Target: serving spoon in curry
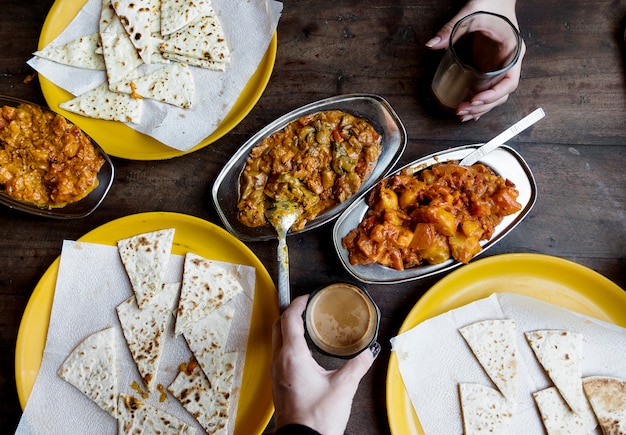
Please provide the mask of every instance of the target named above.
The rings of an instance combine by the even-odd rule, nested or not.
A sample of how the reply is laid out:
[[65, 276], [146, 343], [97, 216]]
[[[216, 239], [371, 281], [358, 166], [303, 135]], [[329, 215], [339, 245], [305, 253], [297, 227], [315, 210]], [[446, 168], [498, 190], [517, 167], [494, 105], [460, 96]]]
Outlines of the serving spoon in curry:
[[288, 260], [288, 249], [286, 239], [287, 232], [300, 216], [300, 211], [297, 203], [287, 200], [279, 200], [266, 210], [266, 217], [270, 223], [276, 230], [278, 237], [277, 259], [278, 263], [278, 296], [279, 308], [281, 313], [285, 310], [290, 303], [289, 263]]

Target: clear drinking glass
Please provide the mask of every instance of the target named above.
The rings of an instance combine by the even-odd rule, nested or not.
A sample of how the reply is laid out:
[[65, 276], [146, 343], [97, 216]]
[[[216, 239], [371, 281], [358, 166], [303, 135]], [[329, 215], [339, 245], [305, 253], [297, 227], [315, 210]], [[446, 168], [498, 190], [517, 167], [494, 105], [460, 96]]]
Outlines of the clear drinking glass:
[[451, 33], [449, 45], [443, 56], [432, 82], [432, 92], [444, 109], [451, 111], [455, 111], [459, 104], [470, 99], [474, 95], [493, 86], [502, 79], [503, 75], [519, 61], [522, 47], [522, 39], [520, 33], [512, 22], [504, 16], [489, 12], [479, 11], [464, 17], [455, 24]]

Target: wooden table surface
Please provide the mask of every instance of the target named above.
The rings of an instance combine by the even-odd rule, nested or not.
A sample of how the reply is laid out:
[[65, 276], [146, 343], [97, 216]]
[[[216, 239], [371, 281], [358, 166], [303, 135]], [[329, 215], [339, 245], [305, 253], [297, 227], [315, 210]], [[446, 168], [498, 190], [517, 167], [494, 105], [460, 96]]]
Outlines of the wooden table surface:
[[[521, 84], [507, 103], [475, 122], [462, 123], [435, 110], [427, 89], [441, 53], [429, 52], [423, 45], [463, 2], [432, 0], [302, 0], [285, 3], [278, 30], [278, 50], [272, 78], [258, 103], [241, 123], [216, 143], [191, 154], [165, 161], [135, 161], [113, 158], [118, 173], [110, 194], [95, 214], [78, 221], [61, 221], [35, 217], [3, 207], [0, 211], [0, 428], [16, 428], [21, 412], [15, 388], [14, 351], [22, 313], [40, 277], [59, 254], [63, 239], [75, 239], [110, 220], [139, 212], [170, 211], [196, 216], [221, 225], [208, 196], [217, 172], [245, 140], [273, 119], [305, 103], [338, 94], [363, 92], [379, 94], [389, 101], [405, 124], [408, 134], [408, 145], [399, 165], [448, 147], [487, 140], [534, 109], [542, 106], [547, 114], [545, 119], [509, 142], [528, 162], [538, 182], [538, 199], [532, 212], [513, 232], [484, 255], [520, 252], [545, 254], [565, 258], [593, 269], [626, 289], [626, 63], [623, 48], [623, 27], [626, 2], [602, 0], [519, 1], [517, 8], [521, 31], [528, 48], [523, 64]], [[385, 397], [385, 381], [390, 351], [389, 338], [395, 335], [408, 312], [426, 290], [444, 276], [440, 275], [429, 279], [390, 286], [366, 285], [383, 313], [380, 338], [384, 350], [359, 387], [347, 433], [389, 433]], [[5, 13], [0, 15], [0, 93], [45, 104], [38, 81], [24, 82], [33, 71], [26, 64], [36, 45], [52, 0], [3, 0]], [[304, 294], [329, 281], [349, 279], [331, 245], [331, 225], [289, 238], [292, 294]], [[275, 242], [248, 243], [276, 280]]]

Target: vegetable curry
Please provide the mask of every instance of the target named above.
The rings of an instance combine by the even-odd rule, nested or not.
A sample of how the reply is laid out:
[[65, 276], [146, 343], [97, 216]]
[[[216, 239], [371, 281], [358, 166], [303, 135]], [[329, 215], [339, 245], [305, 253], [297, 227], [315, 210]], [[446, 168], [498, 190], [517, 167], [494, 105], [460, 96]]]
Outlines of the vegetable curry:
[[379, 183], [367, 198], [369, 208], [360, 224], [342, 239], [342, 246], [348, 250], [350, 262], [354, 265], [378, 263], [399, 270], [416, 266], [424, 263], [435, 264], [442, 263], [451, 257], [460, 262], [466, 263], [481, 250], [480, 240], [490, 240], [496, 227], [504, 217], [520, 210], [522, 206], [517, 202], [518, 192], [512, 182], [496, 175], [491, 168], [479, 163], [469, 167], [461, 166], [455, 161], [435, 164], [416, 173], [414, 168], [407, 168], [397, 175], [386, 178]]
[[289, 123], [283, 129], [272, 134], [252, 149], [240, 179], [240, 192], [238, 206], [238, 219], [245, 225], [252, 227], [268, 225], [265, 211], [275, 203], [286, 200], [297, 203], [301, 216], [291, 229], [299, 230], [321, 213], [344, 201], [356, 193], [375, 167], [381, 151], [381, 136], [367, 121], [339, 110], [330, 110], [307, 115]]

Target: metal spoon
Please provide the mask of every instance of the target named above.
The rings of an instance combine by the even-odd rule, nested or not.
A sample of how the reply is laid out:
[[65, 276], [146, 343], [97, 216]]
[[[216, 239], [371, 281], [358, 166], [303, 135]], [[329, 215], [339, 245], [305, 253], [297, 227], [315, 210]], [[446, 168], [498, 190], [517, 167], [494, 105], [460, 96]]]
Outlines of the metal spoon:
[[541, 107], [534, 111], [489, 141], [462, 159], [460, 163], [461, 166], [469, 166], [475, 163], [481, 158], [515, 136], [541, 119], [546, 115]]
[[276, 201], [272, 207], [267, 209], [265, 214], [268, 220], [277, 231], [278, 239], [277, 257], [278, 261], [278, 300], [281, 313], [290, 303], [289, 265], [288, 260], [288, 250], [286, 240], [287, 232], [300, 216], [300, 212], [297, 204], [291, 201], [286, 200]]

